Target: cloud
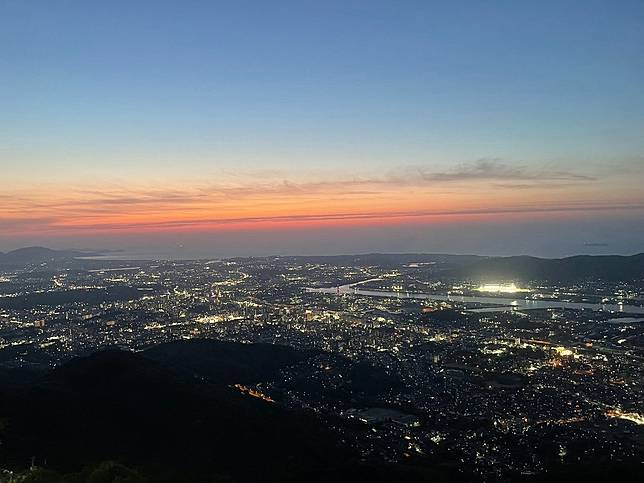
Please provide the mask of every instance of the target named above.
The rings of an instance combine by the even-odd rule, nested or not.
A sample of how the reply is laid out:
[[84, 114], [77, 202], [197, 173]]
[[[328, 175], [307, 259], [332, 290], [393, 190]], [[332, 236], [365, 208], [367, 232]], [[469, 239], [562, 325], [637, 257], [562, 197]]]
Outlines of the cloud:
[[[539, 213], [573, 211], [642, 209], [643, 198], [625, 193], [620, 204], [611, 196], [599, 195], [593, 199], [579, 198], [584, 192], [559, 189], [592, 181], [592, 177], [554, 169], [537, 169], [507, 164], [496, 158], [486, 158], [470, 163], [464, 163], [446, 171], [432, 171], [425, 167], [408, 167], [389, 172], [362, 176], [327, 178], [301, 176], [295, 181], [283, 178], [283, 173], [262, 173], [256, 176], [200, 180], [191, 182], [172, 181], [137, 185], [104, 181], [100, 185], [66, 186], [46, 185], [1, 193], [0, 231], [4, 232], [110, 230], [182, 229], [192, 227], [241, 226], [294, 223], [366, 222], [370, 220], [419, 219], [423, 217], [505, 215], [513, 213]], [[530, 205], [526, 204], [525, 190], [538, 189], [530, 194]], [[548, 188], [559, 188], [555, 196], [546, 195]], [[490, 189], [506, 189], [502, 195], [491, 194]]]
[[59, 222], [59, 219], [55, 217], [40, 217], [8, 218], [0, 217], [0, 230], [3, 232], [9, 232], [24, 229], [31, 229], [35, 227], [50, 227]]
[[6, 229], [26, 229], [26, 231], [45, 232], [49, 231], [62, 232], [100, 232], [137, 231], [141, 232], [152, 231], [203, 229], [215, 229], [227, 226], [240, 226], [249, 227], [269, 224], [274, 225], [298, 223], [303, 225], [325, 223], [360, 222], [397, 222], [401, 220], [415, 220], [429, 222], [433, 219], [449, 217], [474, 217], [501, 215], [562, 213], [612, 211], [623, 211], [644, 210], [644, 203], [578, 203], [572, 202], [565, 204], [533, 204], [522, 206], [444, 210], [438, 209], [395, 211], [334, 212], [317, 214], [293, 214], [237, 217], [197, 217], [186, 219], [174, 218], [167, 220], [153, 220], [133, 222], [85, 219], [70, 223], [66, 217], [53, 218], [0, 220], [0, 227]]
[[419, 169], [420, 178], [427, 182], [483, 181], [528, 181], [551, 182], [573, 182], [594, 181], [595, 177], [559, 170], [552, 170], [544, 169], [535, 171], [519, 165], [510, 165], [503, 162], [498, 158], [483, 158], [471, 163], [460, 164], [451, 170], [440, 172], [430, 172], [424, 169]]

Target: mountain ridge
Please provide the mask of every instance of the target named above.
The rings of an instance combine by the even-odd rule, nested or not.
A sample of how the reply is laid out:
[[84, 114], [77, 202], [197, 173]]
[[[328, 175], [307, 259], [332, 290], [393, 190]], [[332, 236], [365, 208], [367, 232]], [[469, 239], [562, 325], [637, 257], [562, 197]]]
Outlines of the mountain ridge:
[[[417, 253], [367, 253], [351, 255], [279, 256], [278, 258], [325, 264], [363, 266], [378, 265], [388, 267], [397, 267], [414, 263], [437, 263], [442, 274], [456, 278], [485, 281], [489, 279], [526, 281], [537, 280], [564, 281], [584, 280], [593, 278], [609, 281], [644, 279], [644, 252], [631, 255], [591, 255], [583, 254], [557, 258], [548, 258], [525, 255], [506, 256], [502, 257], [477, 255]], [[20, 267], [30, 264], [69, 260], [79, 257], [100, 255], [100, 252], [86, 252], [75, 250], [53, 250], [48, 248], [35, 246], [22, 248], [5, 253], [0, 253], [0, 266]], [[276, 258], [272, 256], [264, 257], [246, 257], [261, 259]], [[229, 260], [239, 260], [243, 257], [234, 257]]]
[[[293, 409], [245, 393], [234, 383], [253, 384], [297, 363], [310, 353], [292, 347], [267, 344], [248, 344], [208, 339], [164, 343], [138, 352], [109, 349], [74, 358], [23, 383], [0, 378], [0, 459], [4, 466], [20, 470], [26, 462], [33, 461], [51, 471], [67, 474], [98, 465], [103, 461], [115, 461], [146, 475], [146, 483], [204, 482], [281, 483], [344, 481], [367, 481], [371, 483], [457, 481], [473, 481], [469, 472], [460, 472], [450, 463], [423, 465], [400, 463], [365, 463], [338, 433], [329, 428], [329, 420], [312, 411]], [[82, 481], [78, 480], [43, 480], [43, 482]]]
[[29, 246], [5, 252], [0, 252], [0, 264], [5, 265], [23, 265], [33, 263], [39, 263], [67, 259], [82, 256], [89, 256], [96, 255], [96, 253], [77, 250], [56, 250], [40, 246]]
[[619, 255], [577, 255], [569, 257], [551, 259], [528, 256], [497, 257], [484, 259], [457, 269], [453, 271], [453, 276], [460, 278], [466, 278], [483, 281], [488, 280], [511, 280], [524, 281], [539, 280], [562, 281], [579, 281], [592, 279], [608, 281], [635, 280], [644, 278], [644, 252], [629, 256]]

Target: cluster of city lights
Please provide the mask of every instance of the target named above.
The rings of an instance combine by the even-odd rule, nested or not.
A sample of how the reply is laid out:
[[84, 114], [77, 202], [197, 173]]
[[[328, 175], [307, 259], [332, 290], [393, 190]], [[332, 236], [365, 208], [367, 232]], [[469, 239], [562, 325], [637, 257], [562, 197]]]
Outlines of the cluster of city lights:
[[482, 284], [475, 290], [479, 292], [494, 293], [509, 293], [507, 294], [526, 292], [530, 292], [530, 290], [528, 289], [517, 287], [515, 283], [508, 284]]

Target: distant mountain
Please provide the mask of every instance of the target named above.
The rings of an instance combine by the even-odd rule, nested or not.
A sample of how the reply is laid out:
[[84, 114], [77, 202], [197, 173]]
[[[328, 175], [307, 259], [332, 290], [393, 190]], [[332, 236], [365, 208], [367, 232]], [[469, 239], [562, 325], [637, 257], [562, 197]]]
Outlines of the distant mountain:
[[597, 256], [583, 255], [557, 259], [548, 259], [526, 256], [498, 257], [482, 259], [455, 269], [451, 274], [456, 278], [464, 278], [480, 281], [514, 280], [519, 281], [544, 280], [555, 281], [568, 281], [599, 280], [612, 281], [644, 279], [644, 253], [631, 256]]
[[323, 256], [281, 257], [282, 258], [303, 261], [307, 263], [316, 263], [341, 266], [377, 266], [385, 268], [415, 263], [435, 263], [433, 270], [437, 273], [459, 279], [469, 279], [478, 281], [505, 280], [528, 281], [532, 280], [577, 281], [589, 279], [599, 279], [611, 281], [644, 279], [644, 253], [631, 256], [610, 255], [604, 256], [581, 255], [557, 259], [549, 259], [527, 256], [494, 257], [471, 255], [428, 254], [374, 254]]
[[482, 256], [470, 255], [434, 254], [426, 253], [364, 253], [366, 254], [344, 255], [297, 256], [283, 256], [278, 258], [284, 259], [302, 261], [308, 263], [315, 263], [340, 266], [367, 266], [398, 267], [401, 265], [415, 263], [432, 263], [443, 264], [449, 266], [458, 266], [471, 263], [486, 258]]
[[[502, 280], [528, 281], [535, 280], [566, 281], [580, 281], [590, 279], [598, 279], [611, 281], [644, 279], [644, 253], [630, 256], [610, 255], [582, 255], [556, 259], [551, 259], [526, 256], [495, 257], [470, 255], [430, 254], [401, 254], [369, 253], [352, 255], [259, 257], [269, 260], [276, 258], [304, 263], [344, 266], [378, 266], [384, 268], [394, 268], [410, 264], [431, 264], [434, 273], [460, 279], [467, 279], [479, 281]], [[104, 252], [86, 252], [74, 250], [54, 250], [42, 247], [26, 247], [6, 253], [0, 253], [0, 266], [18, 267], [33, 264], [71, 260], [79, 257], [100, 256]], [[245, 260], [243, 257], [235, 260]]]
[[43, 247], [25, 247], [5, 253], [0, 253], [0, 265], [20, 266], [33, 263], [40, 263], [68, 259], [83, 256], [89, 256], [96, 255], [96, 253], [70, 250], [54, 250]]

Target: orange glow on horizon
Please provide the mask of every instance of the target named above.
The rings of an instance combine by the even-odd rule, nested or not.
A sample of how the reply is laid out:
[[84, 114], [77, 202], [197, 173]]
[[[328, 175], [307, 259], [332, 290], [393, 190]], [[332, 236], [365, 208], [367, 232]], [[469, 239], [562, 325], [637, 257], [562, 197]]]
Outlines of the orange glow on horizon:
[[449, 191], [442, 191], [433, 186], [405, 185], [376, 183], [372, 186], [361, 182], [356, 186], [346, 183], [312, 183], [297, 186], [283, 182], [274, 184], [239, 186], [144, 188], [134, 186], [97, 190], [51, 186], [32, 192], [16, 192], [6, 197], [0, 217], [0, 227], [5, 236], [23, 236], [32, 234], [61, 235], [89, 235], [115, 232], [125, 234], [168, 232], [190, 232], [305, 229], [339, 227], [379, 227], [409, 225], [438, 225], [456, 223], [518, 222], [537, 219], [562, 219], [589, 215], [599, 210], [617, 213], [644, 208], [642, 201], [611, 197], [600, 202], [583, 192], [559, 191], [552, 193], [539, 189], [531, 190], [494, 189], [485, 186], [469, 187], [454, 187]]

